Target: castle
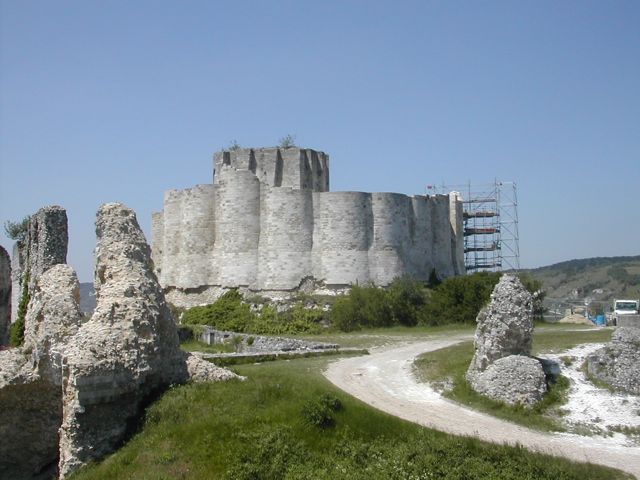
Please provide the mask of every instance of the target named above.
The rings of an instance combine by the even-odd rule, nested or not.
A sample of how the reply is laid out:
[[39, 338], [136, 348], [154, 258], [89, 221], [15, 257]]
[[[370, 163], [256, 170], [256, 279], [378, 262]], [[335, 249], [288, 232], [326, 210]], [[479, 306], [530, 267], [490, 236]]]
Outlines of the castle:
[[412, 196], [394, 193], [329, 192], [329, 156], [319, 151], [293, 147], [289, 148], [243, 148], [214, 154], [213, 183], [165, 193], [163, 210], [152, 217], [153, 259], [157, 275], [169, 301], [182, 307], [211, 302], [227, 289], [235, 287], [273, 297], [301, 289], [339, 291], [355, 283], [385, 286], [398, 276], [407, 275], [426, 280], [434, 270], [440, 278], [465, 273], [461, 198], [454, 192], [448, 195]]

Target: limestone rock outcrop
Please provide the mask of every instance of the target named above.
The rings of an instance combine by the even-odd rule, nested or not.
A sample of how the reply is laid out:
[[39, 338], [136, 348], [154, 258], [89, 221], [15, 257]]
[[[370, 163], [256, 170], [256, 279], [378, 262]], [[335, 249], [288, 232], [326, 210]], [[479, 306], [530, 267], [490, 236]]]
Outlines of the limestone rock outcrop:
[[610, 343], [587, 358], [587, 370], [589, 374], [615, 388], [636, 395], [640, 395], [640, 328], [634, 327], [618, 327], [614, 333]]
[[34, 280], [54, 265], [66, 263], [66, 259], [68, 244], [68, 225], [66, 210], [59, 206], [48, 206], [40, 209], [30, 217], [27, 241], [28, 261], [30, 276]]
[[231, 373], [220, 374], [220, 369], [197, 358], [190, 358], [180, 350], [177, 329], [161, 289], [151, 268], [150, 251], [133, 211], [121, 204], [104, 204], [98, 212], [96, 224], [97, 244], [95, 252], [95, 285], [97, 305], [92, 318], [81, 327], [66, 353], [65, 379], [63, 392], [64, 416], [60, 432], [60, 475], [64, 476], [79, 466], [114, 451], [128, 435], [142, 408], [170, 384], [187, 382], [189, 375], [189, 365], [199, 379], [230, 378]]
[[34, 214], [30, 216], [27, 234], [25, 239], [16, 243], [13, 254], [12, 265], [12, 321], [16, 320], [18, 307], [23, 290], [23, 282], [28, 281], [29, 292], [32, 292], [35, 287], [38, 277], [54, 265], [66, 263], [68, 243], [68, 231], [66, 210], [59, 206], [48, 206], [40, 209]]
[[481, 310], [477, 317], [477, 327], [475, 337], [475, 352], [466, 376], [473, 389], [480, 393], [496, 400], [511, 404], [519, 403], [526, 406], [533, 406], [546, 392], [546, 377], [541, 362], [529, 356], [531, 351], [533, 330], [532, 296], [516, 276], [504, 274], [492, 292], [490, 304]]
[[32, 295], [25, 320], [25, 342], [23, 347], [0, 352], [0, 436], [0, 478], [20, 479], [37, 477], [50, 478], [56, 472], [58, 453], [58, 432], [62, 419], [61, 383], [62, 379], [62, 352], [66, 342], [70, 340], [80, 325], [82, 316], [78, 308], [77, 299], [79, 285], [75, 273], [68, 265], [56, 265], [39, 277]]
[[49, 266], [36, 280], [25, 320], [25, 341], [23, 347], [0, 352], [0, 463], [0, 478], [51, 478], [57, 471], [62, 478], [83, 464], [100, 458], [118, 448], [132, 432], [145, 406], [170, 385], [189, 381], [206, 381], [238, 378], [234, 374], [180, 350], [176, 326], [151, 267], [149, 247], [138, 225], [134, 212], [121, 204], [105, 204], [98, 212], [96, 226], [97, 237], [95, 280], [97, 307], [91, 319], [85, 321], [79, 309], [79, 286], [75, 273], [68, 265]]
[[8, 333], [11, 320], [11, 261], [8, 252], [0, 245], [0, 345], [7, 345], [9, 337]]
[[79, 308], [79, 283], [75, 271], [68, 264], [56, 264], [43, 274], [37, 282], [30, 300], [25, 321], [25, 338], [23, 350], [30, 353], [31, 365], [36, 366], [41, 377], [52, 378], [57, 385], [61, 383], [61, 357], [65, 345], [77, 332], [83, 321], [83, 315]]

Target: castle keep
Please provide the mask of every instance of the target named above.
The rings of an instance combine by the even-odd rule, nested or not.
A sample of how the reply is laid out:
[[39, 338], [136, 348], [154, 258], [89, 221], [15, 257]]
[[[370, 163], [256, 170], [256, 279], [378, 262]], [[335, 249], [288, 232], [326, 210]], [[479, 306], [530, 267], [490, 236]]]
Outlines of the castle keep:
[[462, 205], [458, 195], [411, 196], [395, 193], [329, 192], [329, 156], [322, 152], [294, 147], [280, 148], [240, 149], [215, 153], [213, 183], [165, 193], [163, 210], [152, 215], [153, 259], [159, 280], [171, 302], [177, 305], [190, 306], [212, 301], [225, 289], [236, 287], [274, 297], [307, 286], [313, 289], [341, 289], [355, 283], [385, 286], [395, 278], [407, 274], [425, 281], [434, 269], [440, 278], [464, 273]]

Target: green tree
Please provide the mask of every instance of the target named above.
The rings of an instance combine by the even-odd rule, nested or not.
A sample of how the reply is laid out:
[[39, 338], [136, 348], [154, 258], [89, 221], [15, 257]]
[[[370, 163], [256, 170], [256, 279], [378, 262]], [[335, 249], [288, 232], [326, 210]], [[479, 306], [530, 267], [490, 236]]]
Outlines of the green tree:
[[287, 136], [282, 137], [279, 141], [279, 147], [285, 149], [295, 147], [295, 136], [290, 134], [285, 135]]
[[470, 275], [451, 277], [443, 281], [432, 293], [421, 314], [421, 323], [429, 325], [437, 325], [453, 323], [473, 323], [481, 308], [489, 301], [491, 292], [499, 280], [501, 274], [492, 272], [479, 272]]
[[419, 322], [420, 312], [426, 302], [424, 287], [422, 283], [406, 276], [395, 279], [388, 288], [386, 295], [392, 315], [393, 323], [408, 326], [414, 326]]
[[15, 222], [9, 220], [4, 223], [4, 230], [7, 237], [13, 240], [21, 242], [25, 239], [28, 232], [30, 216], [25, 216], [22, 220]]

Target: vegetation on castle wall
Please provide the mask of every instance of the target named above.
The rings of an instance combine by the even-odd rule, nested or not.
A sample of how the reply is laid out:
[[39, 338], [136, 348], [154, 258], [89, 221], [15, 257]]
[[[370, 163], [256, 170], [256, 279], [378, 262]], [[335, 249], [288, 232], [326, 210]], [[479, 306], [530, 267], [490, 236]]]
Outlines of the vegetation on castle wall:
[[321, 323], [324, 318], [324, 312], [319, 309], [307, 309], [302, 302], [297, 302], [292, 308], [285, 312], [279, 313], [274, 306], [266, 305], [258, 312], [253, 312], [248, 304], [243, 302], [243, 296], [235, 289], [224, 293], [217, 301], [210, 305], [196, 307], [186, 310], [181, 318], [182, 324], [195, 325], [207, 325], [217, 329], [245, 333], [276, 335], [303, 333], [319, 333], [322, 329]]
[[30, 300], [29, 287], [28, 287], [30, 279], [29, 273], [27, 271], [23, 279], [22, 286], [22, 290], [17, 312], [17, 317], [15, 322], [10, 326], [10, 344], [15, 347], [21, 346], [23, 344], [24, 340], [25, 320], [28, 306]]
[[[306, 333], [318, 333], [326, 329], [321, 326], [330, 322], [332, 329], [347, 332], [365, 328], [400, 326], [432, 326], [452, 324], [473, 324], [480, 309], [488, 303], [492, 291], [500, 277], [501, 273], [479, 272], [471, 275], [452, 277], [440, 282], [431, 279], [427, 283], [407, 277], [396, 278], [387, 288], [354, 285], [348, 294], [335, 297], [330, 312], [326, 312], [319, 308], [308, 308], [309, 300], [302, 297], [285, 312], [278, 312], [273, 305], [262, 303], [260, 311], [254, 312], [237, 290], [229, 290], [213, 304], [189, 309], [182, 315], [182, 323], [190, 325], [208, 325], [217, 329], [239, 332], [272, 335], [280, 335]], [[538, 292], [534, 304], [534, 315], [541, 316], [543, 311], [541, 282], [529, 276], [521, 276], [522, 282], [531, 293]]]

